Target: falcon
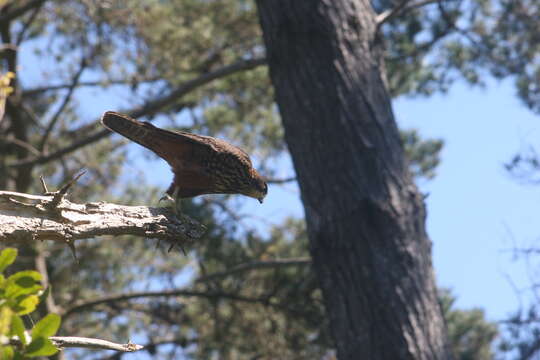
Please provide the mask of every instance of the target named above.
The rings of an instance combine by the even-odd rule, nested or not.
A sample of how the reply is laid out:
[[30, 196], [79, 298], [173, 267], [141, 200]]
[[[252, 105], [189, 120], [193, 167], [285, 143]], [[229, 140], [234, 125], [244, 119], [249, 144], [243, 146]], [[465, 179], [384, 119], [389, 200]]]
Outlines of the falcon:
[[159, 128], [147, 122], [141, 122], [121, 113], [109, 111], [103, 114], [101, 121], [105, 127], [139, 144], [155, 153], [169, 164], [174, 175], [173, 180], [164, 197], [175, 202], [174, 211], [179, 198], [188, 198], [206, 194], [240, 194], [257, 199], [261, 204], [267, 193], [267, 184], [261, 176], [253, 167], [248, 154], [241, 149], [223, 140], [207, 136], [203, 136], [181, 131], [171, 131]]

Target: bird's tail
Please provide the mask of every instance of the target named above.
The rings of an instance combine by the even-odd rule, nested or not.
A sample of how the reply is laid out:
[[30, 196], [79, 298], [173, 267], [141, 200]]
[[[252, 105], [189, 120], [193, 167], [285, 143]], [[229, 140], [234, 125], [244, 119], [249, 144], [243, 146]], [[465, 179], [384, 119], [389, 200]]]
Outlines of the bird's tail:
[[155, 152], [156, 150], [155, 137], [153, 135], [157, 129], [149, 123], [144, 122], [140, 122], [126, 115], [116, 112], [108, 111], [103, 114], [100, 122], [107, 128], [151, 150]]

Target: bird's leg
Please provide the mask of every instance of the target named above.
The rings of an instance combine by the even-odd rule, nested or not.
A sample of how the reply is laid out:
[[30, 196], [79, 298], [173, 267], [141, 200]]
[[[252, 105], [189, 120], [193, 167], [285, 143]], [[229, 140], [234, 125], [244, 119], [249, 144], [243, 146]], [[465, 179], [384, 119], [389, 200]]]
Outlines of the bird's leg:
[[162, 201], [166, 201], [171, 203], [172, 210], [175, 215], [178, 215], [181, 211], [181, 201], [178, 195], [180, 188], [176, 186], [173, 191], [172, 196], [166, 193], [164, 196], [159, 199], [160, 203]]
[[[167, 193], [164, 194], [159, 200], [159, 202], [164, 201], [171, 203], [172, 211], [177, 218], [181, 211], [181, 200], [178, 195], [180, 188], [176, 186], [175, 186], [173, 191], [172, 196]], [[160, 243], [159, 239], [156, 245], [156, 249], [159, 248]], [[169, 252], [171, 251], [174, 246], [174, 244], [172, 244], [168, 251]], [[184, 249], [182, 247], [182, 251], [185, 253]]]
[[179, 194], [180, 189], [179, 187], [175, 187], [173, 194], [172, 198], [173, 196], [174, 204], [175, 214], [177, 214], [181, 213], [182, 207], [181, 199], [178, 194]]

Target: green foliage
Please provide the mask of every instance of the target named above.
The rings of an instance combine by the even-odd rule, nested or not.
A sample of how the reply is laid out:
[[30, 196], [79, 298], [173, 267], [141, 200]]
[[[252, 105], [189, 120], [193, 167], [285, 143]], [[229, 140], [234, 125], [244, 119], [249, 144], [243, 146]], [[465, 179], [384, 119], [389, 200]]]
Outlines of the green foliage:
[[439, 289], [439, 297], [447, 325], [449, 340], [452, 351], [456, 360], [491, 360], [495, 358], [492, 352], [493, 343], [498, 334], [497, 324], [486, 321], [483, 310], [479, 309], [463, 310], [454, 308], [455, 298], [448, 289]]
[[[39, 283], [41, 276], [37, 271], [23, 271], [17, 272], [6, 278], [3, 271], [16, 260], [18, 250], [8, 247], [0, 252], [0, 349], [1, 359], [9, 360], [14, 359], [25, 359], [35, 357], [53, 355], [59, 351], [48, 338], [56, 333], [60, 325], [60, 317], [55, 314], [49, 314], [36, 323], [30, 331], [30, 335], [27, 334], [21, 316], [34, 312], [39, 302], [39, 297], [42, 292], [42, 287]], [[14, 339], [18, 341], [16, 346], [11, 343]]]
[[402, 130], [400, 133], [401, 138], [404, 145], [406, 156], [409, 162], [409, 169], [411, 173], [415, 178], [420, 179], [420, 178], [431, 179], [435, 176], [435, 170], [440, 161], [440, 152], [443, 146], [444, 142], [439, 139], [434, 140], [432, 139], [422, 140], [417, 131], [413, 129], [414, 130]]
[[[535, 0], [477, 0], [461, 1], [443, 0], [420, 7], [412, 8], [403, 15], [394, 18], [383, 26], [383, 35], [380, 40], [384, 42], [390, 90], [393, 96], [408, 95], [429, 95], [439, 91], [447, 91], [455, 80], [463, 80], [472, 85], [483, 85], [486, 74], [501, 79], [508, 78], [515, 81], [518, 97], [532, 110], [540, 113], [540, 88], [537, 81], [540, 68], [537, 55], [540, 50], [537, 27], [537, 20], [540, 15], [540, 4]], [[376, 0], [371, 1], [380, 12], [393, 8], [397, 2]]]

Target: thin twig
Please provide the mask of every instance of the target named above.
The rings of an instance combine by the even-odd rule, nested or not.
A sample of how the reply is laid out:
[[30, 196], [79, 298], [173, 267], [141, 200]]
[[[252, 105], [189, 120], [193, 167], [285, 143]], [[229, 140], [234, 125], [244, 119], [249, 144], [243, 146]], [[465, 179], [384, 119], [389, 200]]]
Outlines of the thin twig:
[[47, 186], [44, 179], [43, 175], [40, 175], [40, 181], [43, 189], [43, 193], [45, 194], [49, 193]]
[[294, 258], [292, 259], [278, 259], [266, 261], [255, 261], [238, 265], [228, 270], [211, 274], [198, 278], [195, 282], [207, 282], [226, 277], [240, 273], [257, 269], [279, 268], [283, 267], [308, 265], [312, 263], [310, 258]]
[[3, 137], [5, 138], [1, 138], [1, 140], [7, 143], [11, 143], [27, 150], [31, 153], [38, 156], [41, 154], [40, 151], [35, 148], [30, 144], [26, 142], [16, 138], [9, 138]]
[[[53, 199], [45, 205], [48, 208], [53, 209], [57, 208], [63, 199], [66, 194], [68, 190], [80, 177], [87, 172], [84, 170], [77, 175], [72, 178], [72, 179], [62, 186], [60, 190], [51, 193], [47, 192], [43, 195], [52, 195]], [[46, 184], [42, 177], [40, 177], [43, 187], [46, 188]]]
[[129, 341], [125, 344], [121, 344], [99, 339], [92, 338], [64, 336], [54, 336], [49, 338], [53, 343], [56, 347], [63, 348], [87, 348], [94, 349], [113, 350], [125, 352], [132, 352], [140, 350], [144, 348], [142, 345], [134, 344]]
[[67, 93], [59, 107], [52, 117], [43, 135], [38, 148], [42, 152], [45, 150], [48, 140], [53, 129], [60, 118], [63, 112], [71, 100], [80, 78], [83, 72], [86, 68], [88, 64], [87, 60], [84, 57], [81, 61], [80, 67], [73, 77]]
[[296, 177], [288, 177], [286, 178], [267, 178], [265, 179], [266, 183], [271, 184], [281, 184], [293, 182], [298, 180], [297, 179]]
[[[176, 338], [178, 339], [164, 340], [157, 341], [153, 340], [145, 344], [144, 347], [146, 349], [154, 349], [159, 346], [164, 345], [173, 345], [185, 348], [190, 345], [198, 343], [199, 339], [197, 338], [188, 338], [190, 339], [182, 338]], [[100, 358], [100, 360], [119, 360], [118, 354], [114, 353], [108, 357]]]
[[417, 8], [427, 5], [439, 2], [441, 0], [421, 0], [413, 3], [409, 3], [410, 0], [402, 0], [400, 3], [391, 9], [389, 9], [377, 15], [376, 20], [376, 32], [378, 32], [383, 24], [387, 22], [393, 18], [397, 16], [403, 15], [405, 13]]
[[19, 33], [17, 37], [16, 44], [20, 45], [24, 39], [24, 36], [36, 18], [41, 8], [44, 3], [44, 1], [43, 1], [35, 7], [32, 13], [28, 19], [23, 25], [22, 29]]
[[396, 16], [405, 6], [410, 0], [401, 0], [396, 6], [383, 12], [376, 17], [377, 28], [377, 32], [378, 30], [382, 24], [388, 21], [392, 18]]
[[263, 297], [257, 298], [247, 297], [236, 294], [220, 292], [215, 292], [193, 291], [182, 289], [176, 289], [172, 290], [155, 291], [141, 292], [137, 292], [125, 294], [108, 296], [88, 301], [77, 302], [72, 306], [68, 308], [61, 314], [64, 318], [76, 312], [87, 310], [100, 305], [105, 305], [118, 302], [121, 302], [133, 299], [164, 297], [199, 297], [212, 299], [221, 298], [229, 299], [249, 303], [262, 303], [268, 305], [273, 305], [269, 303], [268, 297]]
[[[105, 80], [87, 81], [83, 81], [79, 82], [78, 87], [106, 86], [107, 85], [131, 85], [135, 82], [131, 79], [118, 79], [116, 80]], [[69, 83], [61, 84], [32, 88], [22, 91], [22, 96], [25, 97], [37, 95], [45, 92], [65, 89], [71, 86], [70, 82]], [[157, 78], [142, 79], [135, 81], [138, 83], [155, 82], [164, 79], [160, 77], [155, 77]]]

